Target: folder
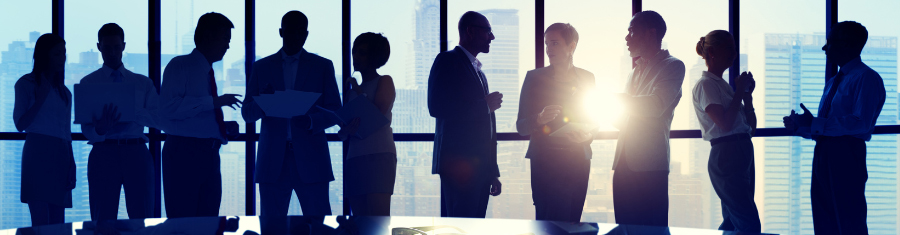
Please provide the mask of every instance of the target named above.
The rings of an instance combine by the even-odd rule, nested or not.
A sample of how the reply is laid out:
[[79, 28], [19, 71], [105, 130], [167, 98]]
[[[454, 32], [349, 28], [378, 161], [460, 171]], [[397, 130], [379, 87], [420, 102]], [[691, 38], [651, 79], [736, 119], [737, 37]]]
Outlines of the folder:
[[556, 130], [551, 133], [550, 132], [550, 136], [555, 137], [563, 137], [567, 134], [579, 130], [581, 130], [589, 133], [593, 131], [598, 128], [597, 125], [589, 123], [584, 123], [570, 122]]
[[136, 100], [136, 95], [135, 84], [130, 82], [114, 82], [109, 83], [87, 83], [89, 84], [80, 83], [74, 85], [75, 124], [79, 124], [92, 123], [94, 118], [99, 119], [102, 114], [104, 105], [112, 103], [117, 107], [117, 111], [121, 115], [119, 121], [122, 122], [130, 122], [136, 120]]
[[287, 90], [289, 91], [277, 91], [273, 94], [263, 94], [258, 96], [254, 96], [254, 100], [267, 115], [265, 116], [285, 118], [290, 118], [296, 116], [305, 115], [308, 111], [321, 95], [321, 93]]

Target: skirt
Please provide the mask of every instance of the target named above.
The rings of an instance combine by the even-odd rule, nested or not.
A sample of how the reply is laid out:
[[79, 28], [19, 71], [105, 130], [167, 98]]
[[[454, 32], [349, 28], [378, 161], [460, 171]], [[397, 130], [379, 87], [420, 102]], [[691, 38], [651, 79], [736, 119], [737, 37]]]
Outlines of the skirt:
[[24, 203], [31, 201], [40, 201], [67, 208], [72, 208], [72, 186], [75, 181], [75, 164], [71, 141], [42, 134], [27, 133], [22, 153], [20, 201]]
[[396, 154], [392, 153], [378, 153], [354, 157], [346, 160], [345, 165], [344, 178], [346, 187], [343, 192], [347, 196], [355, 196], [376, 193], [382, 193], [393, 194], [394, 186], [396, 175], [397, 161]]

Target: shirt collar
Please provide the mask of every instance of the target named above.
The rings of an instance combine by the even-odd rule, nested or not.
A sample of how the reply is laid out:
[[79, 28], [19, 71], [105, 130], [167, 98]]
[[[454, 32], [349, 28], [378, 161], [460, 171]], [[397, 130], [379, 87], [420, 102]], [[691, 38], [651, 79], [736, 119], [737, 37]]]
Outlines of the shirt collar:
[[839, 72], [841, 74], [847, 75], [849, 73], [853, 70], [857, 69], [859, 67], [863, 64], [860, 57], [855, 57], [857, 58], [853, 59], [845, 64], [845, 65], [840, 67]]
[[295, 54], [293, 55], [287, 55], [283, 48], [279, 51], [282, 59], [285, 60], [288, 58], [294, 58], [295, 60], [299, 60], [301, 54], [306, 53], [306, 51], [305, 50], [301, 48], [301, 50]]
[[458, 45], [457, 48], [460, 48], [465, 54], [471, 63], [479, 70], [481, 69], [482, 65], [480, 61], [463, 47], [460, 45]]
[[725, 81], [724, 79], [712, 73], [707, 71], [703, 71], [702, 74], [703, 77], [709, 77], [710, 79], [717, 80]]
[[663, 59], [668, 57], [669, 53], [667, 49], [663, 49], [653, 56], [646, 58], [642, 57], [636, 61], [636, 64], [641, 65], [646, 65], [652, 63], [650, 62], [655, 62]]
[[198, 64], [202, 64], [202, 66], [198, 68], [204, 71], [207, 71], [212, 69], [211, 65], [207, 60], [205, 56], [198, 50], [195, 48], [188, 56], [191, 60], [195, 60], [201, 63]]

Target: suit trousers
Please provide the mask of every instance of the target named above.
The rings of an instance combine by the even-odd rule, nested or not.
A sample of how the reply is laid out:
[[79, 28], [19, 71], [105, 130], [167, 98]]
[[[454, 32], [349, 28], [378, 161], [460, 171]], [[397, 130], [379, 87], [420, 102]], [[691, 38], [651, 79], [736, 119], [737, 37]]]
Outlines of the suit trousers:
[[755, 180], [754, 148], [749, 136], [745, 134], [746, 138], [725, 142], [717, 143], [711, 146], [708, 168], [710, 178], [713, 188], [721, 200], [723, 222], [717, 229], [744, 232], [757, 233], [761, 232], [761, 226], [758, 210], [754, 200]]
[[448, 217], [485, 218], [490, 195], [490, 187], [491, 177], [486, 176], [485, 170], [476, 167], [474, 170], [469, 170], [447, 171], [440, 174], [441, 189], [440, 193], [441, 197], [441, 217]]
[[656, 226], [668, 226], [668, 171], [653, 171], [637, 172], [630, 169], [625, 157], [622, 157], [613, 173], [613, 197], [615, 217], [615, 223], [620, 224], [643, 225]]
[[577, 149], [560, 149], [554, 154], [533, 156], [530, 161], [533, 198], [537, 220], [545, 220], [575, 222], [580, 222], [587, 193], [591, 161], [586, 158], [584, 149]]
[[222, 144], [221, 140], [209, 138], [198, 138], [168, 135], [162, 150], [162, 161], [163, 185], [165, 201], [166, 217], [172, 218], [189, 217], [211, 217], [218, 216], [219, 208], [222, 198], [222, 182], [219, 150]]
[[90, 153], [87, 170], [89, 187], [89, 196], [91, 217], [92, 221], [107, 220], [117, 220], [120, 194], [121, 189], [124, 185], [126, 204], [129, 219], [149, 218], [153, 216], [155, 203], [153, 195], [155, 191], [155, 170], [152, 157], [146, 145], [141, 143], [119, 144], [95, 143]]
[[865, 185], [867, 180], [866, 153], [866, 145], [864, 140], [848, 136], [838, 137], [823, 137], [817, 137], [814, 152], [811, 186], [811, 202], [815, 234], [867, 234], [867, 226], [866, 222], [867, 210], [865, 195]]
[[297, 167], [293, 148], [289, 141], [285, 144], [286, 150], [279, 179], [273, 182], [259, 182], [260, 204], [260, 218], [262, 234], [286, 234], [288, 228], [287, 217], [292, 192], [296, 193], [302, 212], [304, 216], [323, 216], [332, 214], [329, 199], [329, 181], [309, 183], [303, 183], [300, 178]]

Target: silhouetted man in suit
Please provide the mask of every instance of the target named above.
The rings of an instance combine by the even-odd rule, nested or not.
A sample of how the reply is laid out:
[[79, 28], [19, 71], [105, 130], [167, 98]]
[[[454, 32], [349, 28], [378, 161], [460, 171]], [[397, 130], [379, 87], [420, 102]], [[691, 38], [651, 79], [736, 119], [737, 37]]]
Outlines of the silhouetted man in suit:
[[[285, 220], [287, 215], [292, 190], [296, 193], [304, 215], [322, 216], [331, 214], [328, 190], [329, 182], [334, 180], [328, 146], [324, 130], [337, 124], [339, 120], [330, 112], [342, 108], [337, 86], [333, 65], [330, 60], [305, 51], [303, 47], [308, 35], [308, 18], [300, 11], [290, 11], [283, 16], [279, 33], [283, 40], [283, 46], [281, 50], [254, 63], [253, 69], [247, 89], [242, 115], [245, 121], [250, 122], [262, 119], [262, 129], [260, 135], [255, 176], [256, 181], [259, 185], [262, 217], [267, 217], [262, 225], [263, 233], [281, 234], [287, 229]], [[261, 94], [272, 93], [276, 91], [292, 90], [321, 93], [321, 95], [306, 115], [284, 118], [267, 116], [253, 98]], [[282, 107], [288, 109], [293, 107]]]
[[637, 58], [636, 65], [626, 81], [626, 93], [619, 96], [626, 107], [626, 111], [617, 124], [619, 132], [613, 168], [613, 195], [616, 223], [640, 225], [668, 226], [669, 134], [675, 108], [681, 96], [681, 88], [685, 73], [685, 67], [683, 62], [669, 54], [668, 50], [661, 49], [661, 43], [666, 31], [666, 24], [662, 17], [654, 11], [644, 11], [634, 15], [628, 27], [628, 34], [625, 39], [631, 57]]
[[227, 143], [225, 122], [222, 107], [240, 107], [241, 101], [237, 99], [235, 94], [218, 95], [214, 74], [211, 64], [221, 60], [229, 47], [233, 25], [231, 21], [222, 14], [212, 12], [202, 15], [198, 21], [194, 36], [196, 48], [189, 54], [173, 58], [166, 66], [160, 91], [160, 116], [164, 121], [165, 131], [168, 135], [162, 152], [163, 180], [167, 217], [174, 218], [183, 217], [218, 216], [222, 195], [222, 183], [219, 150], [222, 145]]
[[475, 58], [480, 53], [488, 53], [494, 36], [487, 18], [480, 13], [469, 11], [461, 17], [458, 25], [460, 44], [455, 49], [441, 53], [436, 57], [430, 73], [428, 85], [428, 104], [430, 115], [436, 118], [436, 124], [432, 174], [439, 174], [441, 178], [441, 217], [464, 217], [485, 218], [489, 195], [498, 196], [501, 192], [497, 154], [496, 120], [494, 111], [500, 108], [503, 96], [498, 92], [489, 93], [488, 84], [484, 74], [481, 70], [482, 63]]
[[814, 116], [802, 103], [803, 115], [793, 112], [784, 118], [785, 127], [799, 135], [816, 141], [814, 153], [810, 194], [815, 234], [867, 234], [865, 188], [867, 179], [866, 156], [866, 141], [870, 140], [886, 98], [884, 82], [878, 73], [862, 62], [860, 55], [867, 41], [868, 33], [865, 27], [854, 21], [845, 21], [837, 24], [828, 32], [826, 45], [821, 49], [825, 51], [827, 61], [837, 64], [840, 68], [837, 74], [826, 81], [823, 94], [818, 109], [818, 118]]

